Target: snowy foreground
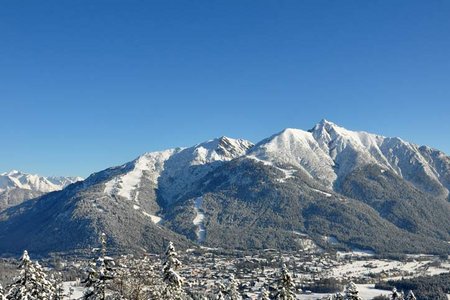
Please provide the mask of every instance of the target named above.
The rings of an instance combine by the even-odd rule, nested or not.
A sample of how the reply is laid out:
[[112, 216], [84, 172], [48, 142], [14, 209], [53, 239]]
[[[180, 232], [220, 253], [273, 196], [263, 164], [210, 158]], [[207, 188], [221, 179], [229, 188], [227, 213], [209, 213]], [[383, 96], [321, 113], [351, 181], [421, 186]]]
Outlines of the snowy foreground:
[[[390, 293], [390, 291], [382, 290], [374, 288], [374, 284], [357, 284], [358, 289], [360, 297], [364, 299], [371, 299], [377, 296], [382, 295], [388, 296]], [[79, 282], [72, 281], [70, 282], [64, 282], [64, 288], [65, 294], [69, 294], [72, 288], [72, 295], [69, 297], [64, 297], [64, 300], [82, 299], [85, 288], [81, 286]], [[322, 298], [327, 296], [330, 294], [322, 293], [323, 294], [317, 293], [313, 293], [309, 294], [299, 294], [296, 299], [303, 300], [314, 300]], [[257, 300], [258, 295], [256, 293], [251, 295]]]
[[[356, 284], [357, 287], [359, 292], [359, 296], [364, 299], [372, 299], [377, 296], [381, 295], [388, 296], [392, 293], [391, 292], [386, 290], [376, 289], [374, 288], [375, 284]], [[318, 299], [323, 298], [329, 295], [328, 293], [322, 293], [324, 294], [317, 293], [315, 294], [313, 293], [309, 295], [307, 294], [301, 294], [296, 298], [303, 300], [314, 300]]]

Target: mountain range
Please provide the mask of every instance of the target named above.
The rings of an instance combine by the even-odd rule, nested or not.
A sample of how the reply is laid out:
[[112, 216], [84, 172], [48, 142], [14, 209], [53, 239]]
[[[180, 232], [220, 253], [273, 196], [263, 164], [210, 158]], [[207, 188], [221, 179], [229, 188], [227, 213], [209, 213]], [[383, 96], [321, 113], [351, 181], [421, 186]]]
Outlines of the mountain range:
[[16, 170], [9, 171], [11, 172], [0, 173], [0, 211], [12, 206], [18, 205], [19, 204], [26, 200], [31, 199], [50, 192], [60, 190], [72, 183], [84, 180], [80, 177], [47, 177], [31, 174], [24, 173]]
[[181, 247], [192, 247], [196, 245], [229, 249], [267, 249], [301, 250], [310, 245], [330, 249], [365, 249], [380, 253], [425, 253], [450, 254], [450, 158], [441, 151], [407, 142], [399, 138], [390, 138], [364, 132], [351, 131], [323, 119], [310, 130], [286, 129], [256, 144], [245, 140], [222, 137], [193, 146], [143, 154], [133, 161], [92, 174], [87, 179], [69, 184], [61, 190], [44, 194], [8, 208], [0, 212], [0, 253], [14, 254], [26, 249], [38, 254], [82, 252], [98, 245], [98, 235], [105, 231], [113, 248], [118, 252], [133, 251], [160, 251], [170, 239]]

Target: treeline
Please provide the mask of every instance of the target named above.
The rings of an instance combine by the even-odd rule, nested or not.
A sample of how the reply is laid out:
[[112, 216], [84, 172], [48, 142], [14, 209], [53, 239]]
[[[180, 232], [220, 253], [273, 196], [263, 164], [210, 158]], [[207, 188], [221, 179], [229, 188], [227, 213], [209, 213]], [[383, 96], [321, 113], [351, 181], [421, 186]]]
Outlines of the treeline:
[[386, 289], [390, 289], [395, 286], [400, 290], [411, 290], [416, 294], [417, 299], [422, 300], [447, 300], [447, 294], [450, 294], [450, 273], [443, 274], [431, 276], [422, 276], [414, 278], [409, 279], [395, 280], [390, 280], [386, 282], [378, 283], [375, 288]]

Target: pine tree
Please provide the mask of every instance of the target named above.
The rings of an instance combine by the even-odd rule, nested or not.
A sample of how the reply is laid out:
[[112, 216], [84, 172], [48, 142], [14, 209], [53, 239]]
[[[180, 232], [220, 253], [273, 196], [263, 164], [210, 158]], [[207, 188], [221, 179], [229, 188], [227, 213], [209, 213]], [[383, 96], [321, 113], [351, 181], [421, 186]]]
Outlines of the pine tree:
[[53, 285], [54, 294], [52, 300], [62, 300], [66, 297], [71, 295], [65, 295], [62, 278], [62, 274], [60, 273], [56, 273], [58, 274], [52, 275], [51, 281]]
[[344, 300], [344, 295], [341, 295], [343, 294], [339, 292], [335, 294], [333, 298], [335, 300]]
[[268, 291], [263, 287], [262, 287], [258, 296], [258, 300], [270, 300], [270, 297]]
[[5, 294], [4, 291], [3, 287], [0, 283], [0, 300], [6, 300]]
[[226, 289], [223, 283], [221, 282], [217, 282], [216, 285], [217, 285], [217, 289], [216, 294], [214, 298], [216, 300], [224, 300], [227, 298], [225, 298], [227, 293]]
[[170, 242], [165, 253], [165, 259], [163, 265], [163, 281], [167, 284], [164, 292], [166, 299], [183, 299], [183, 292], [182, 288], [183, 284], [183, 279], [177, 272], [178, 268], [181, 267], [181, 263], [178, 259], [178, 255], [172, 242]]
[[361, 297], [358, 296], [359, 292], [356, 285], [352, 282], [351, 282], [346, 286], [345, 295], [345, 300], [361, 300]]
[[35, 263], [35, 267], [36, 273], [35, 271], [36, 284], [39, 296], [43, 299], [51, 299], [54, 295], [54, 289], [53, 282], [47, 278], [47, 274], [44, 271], [41, 265], [37, 262]]
[[406, 300], [416, 300], [416, 298], [412, 290], [410, 290], [407, 295], [405, 299]]
[[233, 274], [232, 273], [229, 277], [228, 284], [227, 295], [227, 299], [232, 300], [241, 300], [242, 298], [239, 292], [239, 289], [238, 284]]
[[42, 267], [37, 263], [33, 263], [30, 258], [27, 251], [25, 250], [20, 260], [19, 268], [20, 270], [20, 274], [8, 288], [8, 292], [6, 296], [6, 300], [23, 300], [52, 299], [54, 292], [52, 284], [48, 279]]
[[88, 289], [85, 292], [83, 299], [88, 300], [106, 300], [106, 291], [108, 282], [114, 279], [115, 275], [115, 264], [114, 260], [110, 257], [106, 256], [106, 234], [102, 233], [101, 238], [101, 254], [96, 262], [92, 262], [86, 270], [87, 276], [83, 282]]
[[394, 287], [392, 291], [392, 293], [390, 297], [390, 299], [395, 300], [403, 300], [404, 298], [402, 293], [398, 292], [396, 288]]
[[278, 290], [276, 295], [276, 299], [285, 300], [293, 300], [296, 298], [295, 293], [295, 289], [293, 281], [291, 276], [289, 273], [285, 264], [283, 264], [281, 272], [281, 276], [279, 282]]

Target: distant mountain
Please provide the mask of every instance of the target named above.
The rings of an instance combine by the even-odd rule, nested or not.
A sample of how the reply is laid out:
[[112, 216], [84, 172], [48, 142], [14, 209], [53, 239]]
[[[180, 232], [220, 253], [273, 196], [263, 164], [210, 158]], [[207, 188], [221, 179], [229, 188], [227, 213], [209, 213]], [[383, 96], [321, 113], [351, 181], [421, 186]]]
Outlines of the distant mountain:
[[360, 248], [382, 253], [450, 253], [450, 198], [450, 158], [440, 151], [406, 142], [398, 138], [389, 138], [364, 132], [350, 131], [324, 119], [310, 130], [286, 129], [254, 145], [249, 141], [222, 137], [187, 148], [179, 148], [144, 154], [131, 162], [93, 174], [83, 181], [71, 185], [62, 190], [5, 210], [0, 215], [0, 247], [1, 253], [15, 253], [26, 249], [41, 253], [82, 250], [97, 245], [99, 232], [106, 232], [116, 251], [160, 251], [169, 238], [182, 247], [190, 247], [197, 242], [206, 246], [239, 249], [276, 248], [298, 250], [314, 244], [319, 247], [339, 249]]
[[54, 191], [60, 190], [75, 182], [83, 180], [81, 177], [45, 177], [37, 175], [29, 174], [14, 170], [10, 171], [11, 172], [0, 173], [0, 211], [12, 206], [17, 205], [25, 201], [42, 195]]

